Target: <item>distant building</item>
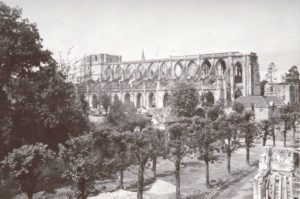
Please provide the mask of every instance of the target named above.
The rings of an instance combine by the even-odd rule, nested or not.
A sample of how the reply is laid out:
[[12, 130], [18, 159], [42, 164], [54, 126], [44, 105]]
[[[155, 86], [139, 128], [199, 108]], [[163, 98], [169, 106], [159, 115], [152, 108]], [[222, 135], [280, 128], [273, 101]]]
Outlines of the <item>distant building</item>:
[[265, 86], [265, 96], [276, 96], [281, 98], [286, 104], [289, 103], [299, 103], [299, 84], [295, 83], [282, 82], [280, 83], [275, 83], [269, 84], [268, 82]]
[[279, 113], [279, 109], [285, 105], [285, 104], [279, 97], [275, 96], [265, 96], [267, 97], [259, 96], [242, 96], [238, 98], [237, 97], [236, 102], [242, 103], [245, 109], [246, 110], [253, 111], [254, 115], [256, 121], [260, 121], [270, 119], [273, 115], [273, 117], [278, 115]]

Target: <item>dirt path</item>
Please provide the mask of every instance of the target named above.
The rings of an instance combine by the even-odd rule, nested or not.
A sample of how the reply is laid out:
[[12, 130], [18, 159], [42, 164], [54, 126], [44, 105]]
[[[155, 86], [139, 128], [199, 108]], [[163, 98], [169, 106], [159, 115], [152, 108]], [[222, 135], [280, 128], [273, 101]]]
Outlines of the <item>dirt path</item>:
[[239, 181], [231, 185], [226, 189], [225, 190], [221, 190], [210, 199], [251, 199], [252, 197], [252, 181], [254, 177], [257, 172], [256, 168], [255, 170], [249, 173], [249, 174]]

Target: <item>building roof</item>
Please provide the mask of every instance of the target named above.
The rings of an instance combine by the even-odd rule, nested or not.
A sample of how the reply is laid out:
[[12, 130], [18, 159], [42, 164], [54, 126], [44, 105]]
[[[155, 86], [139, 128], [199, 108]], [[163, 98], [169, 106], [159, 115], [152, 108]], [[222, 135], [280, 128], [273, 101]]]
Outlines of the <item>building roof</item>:
[[269, 106], [269, 105], [265, 99], [263, 98], [265, 97], [259, 96], [242, 96], [238, 98], [237, 97], [236, 101], [244, 105], [245, 108], [251, 108], [252, 106], [252, 104], [254, 104], [256, 108], [268, 108]]
[[284, 106], [285, 104], [284, 102], [280, 97], [276, 96], [266, 96], [264, 97], [268, 104], [270, 105], [271, 102], [273, 102], [275, 106]]

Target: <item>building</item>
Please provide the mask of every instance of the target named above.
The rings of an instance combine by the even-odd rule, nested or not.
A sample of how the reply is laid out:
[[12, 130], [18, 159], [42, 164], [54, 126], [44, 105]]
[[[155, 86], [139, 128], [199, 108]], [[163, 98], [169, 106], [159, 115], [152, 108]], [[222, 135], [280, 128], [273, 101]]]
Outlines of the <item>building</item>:
[[299, 103], [299, 84], [291, 82], [282, 82], [280, 83], [267, 83], [265, 86], [265, 96], [277, 96], [281, 98], [286, 104], [291, 103]]
[[267, 83], [265, 86], [265, 95], [268, 96], [277, 96], [281, 98], [286, 104], [290, 103], [294, 104], [298, 104], [300, 101], [300, 84], [299, 73], [296, 65], [287, 70], [289, 71], [283, 75], [282, 75], [280, 83]]
[[98, 99], [104, 92], [112, 97], [112, 101], [119, 100], [123, 102], [132, 102], [138, 108], [166, 107], [174, 85], [178, 82], [185, 81], [193, 83], [201, 96], [203, 94], [207, 92], [212, 92], [215, 100], [224, 99], [227, 104], [232, 104], [230, 103], [240, 96], [260, 95], [260, 81], [259, 68], [256, 53], [244, 54], [237, 52], [227, 52], [225, 53], [218, 53], [180, 56], [170, 56], [170, 58], [133, 61], [121, 61], [121, 56], [117, 56], [109, 61], [105, 61], [97, 59], [92, 55], [84, 59], [81, 66], [83, 71], [80, 76], [88, 76], [92, 81], [87, 84], [86, 95], [92, 105], [93, 100]]
[[271, 117], [275, 117], [279, 115], [280, 111], [280, 107], [281, 109], [285, 104], [279, 97], [275, 96], [265, 96], [267, 97], [261, 96], [242, 96], [238, 98], [237, 97], [236, 102], [242, 103], [245, 109], [246, 110], [253, 111], [255, 120], [258, 121], [267, 120], [271, 118]]

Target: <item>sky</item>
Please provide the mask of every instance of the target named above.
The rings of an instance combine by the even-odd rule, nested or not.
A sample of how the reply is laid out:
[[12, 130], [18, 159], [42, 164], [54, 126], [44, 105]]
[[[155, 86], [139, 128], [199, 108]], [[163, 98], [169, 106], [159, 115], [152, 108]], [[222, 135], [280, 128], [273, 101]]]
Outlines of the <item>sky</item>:
[[7, 0], [3, 2], [10, 6], [18, 6], [23, 9], [23, 17], [27, 18], [32, 22], [36, 23], [43, 41], [44, 47], [53, 52], [55, 59], [61, 54], [65, 57], [69, 48], [73, 47], [71, 56], [79, 58], [85, 55], [103, 53], [122, 55], [123, 60], [140, 60], [143, 48], [146, 59], [165, 58], [171, 55], [188, 55], [236, 51], [243, 53], [256, 52], [258, 57], [262, 77], [267, 67], [271, 62], [275, 63], [279, 74], [285, 72], [293, 65], [297, 65], [300, 71], [300, 0], [162, 0], [39, 0]]

